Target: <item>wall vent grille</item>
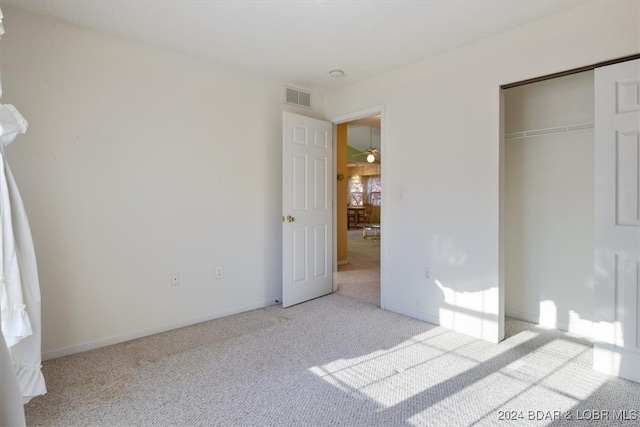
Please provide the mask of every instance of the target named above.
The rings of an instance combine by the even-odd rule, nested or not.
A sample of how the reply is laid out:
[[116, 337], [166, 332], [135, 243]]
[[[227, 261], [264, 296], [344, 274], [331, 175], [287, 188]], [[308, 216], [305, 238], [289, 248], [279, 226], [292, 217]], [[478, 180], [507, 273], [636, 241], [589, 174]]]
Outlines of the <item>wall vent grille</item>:
[[287, 104], [299, 106], [307, 108], [311, 108], [311, 94], [312, 93], [289, 87], [285, 87], [285, 103]]

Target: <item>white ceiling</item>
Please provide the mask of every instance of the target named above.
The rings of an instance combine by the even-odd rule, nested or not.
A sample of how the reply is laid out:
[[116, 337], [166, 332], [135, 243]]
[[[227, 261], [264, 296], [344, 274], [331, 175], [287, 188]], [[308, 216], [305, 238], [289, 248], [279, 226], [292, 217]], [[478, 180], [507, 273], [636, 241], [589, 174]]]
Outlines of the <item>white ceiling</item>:
[[[206, 58], [229, 69], [312, 90], [329, 88], [356, 81], [436, 55], [580, 5], [590, 0], [530, 0], [402, 1], [348, 1], [330, 0], [300, 1], [128, 0], [0, 0], [0, 4], [51, 16], [78, 25], [108, 32]], [[343, 69], [347, 75], [341, 79], [332, 78], [327, 73], [332, 69]]]
[[[347, 130], [347, 144], [356, 149], [363, 152], [370, 148], [375, 148], [379, 150], [381, 149], [380, 136], [380, 130], [381, 129], [365, 125], [354, 125], [350, 123]], [[364, 157], [362, 161], [365, 161]]]
[[348, 123], [349, 126], [360, 125], [366, 126], [379, 129], [381, 126], [381, 118], [380, 114], [376, 114], [378, 115], [375, 115], [359, 119], [349, 122]]

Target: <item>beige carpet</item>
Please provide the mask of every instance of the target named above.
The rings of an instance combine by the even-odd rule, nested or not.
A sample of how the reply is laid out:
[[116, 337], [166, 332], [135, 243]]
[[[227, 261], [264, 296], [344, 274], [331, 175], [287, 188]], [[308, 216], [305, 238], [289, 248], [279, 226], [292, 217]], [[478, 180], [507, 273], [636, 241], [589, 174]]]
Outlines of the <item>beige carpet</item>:
[[339, 293], [345, 296], [355, 298], [363, 302], [367, 302], [376, 306], [380, 306], [380, 240], [367, 239], [363, 239], [363, 234], [361, 230], [350, 230], [348, 233], [348, 259], [349, 263], [339, 266], [338, 283]]
[[[379, 242], [359, 240], [356, 234], [351, 249], [359, 248], [339, 274], [340, 292], [290, 308], [269, 307], [89, 352], [45, 362], [43, 369], [50, 392], [26, 405], [27, 424], [47, 426], [491, 426], [637, 425], [640, 414], [640, 385], [593, 372], [591, 343], [561, 332], [544, 330], [523, 322], [508, 320], [508, 338], [498, 346], [379, 309], [379, 275], [373, 258]], [[587, 420], [606, 411], [610, 414], [605, 422]]]

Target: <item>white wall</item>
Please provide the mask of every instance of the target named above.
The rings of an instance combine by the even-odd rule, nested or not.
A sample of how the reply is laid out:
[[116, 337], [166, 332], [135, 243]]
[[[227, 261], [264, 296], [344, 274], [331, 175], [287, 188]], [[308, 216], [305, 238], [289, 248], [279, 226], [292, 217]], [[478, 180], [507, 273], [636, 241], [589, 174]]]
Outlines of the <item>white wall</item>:
[[[552, 327], [588, 335], [592, 335], [594, 272], [594, 136], [593, 128], [574, 131], [511, 139], [506, 139], [506, 234], [506, 315]], [[594, 122], [594, 90], [593, 71], [582, 73], [505, 90], [505, 131], [507, 135], [518, 132]]]
[[[502, 333], [500, 325], [502, 311], [499, 288], [503, 293], [500, 256], [501, 225], [504, 221], [500, 214], [500, 85], [574, 68], [640, 52], [640, 2], [595, 2], [479, 42], [461, 49], [326, 94], [325, 112], [331, 118], [379, 105], [385, 105], [384, 127], [386, 188], [382, 222], [385, 224], [382, 279], [385, 307], [492, 341], [500, 340]], [[431, 280], [424, 279], [424, 266], [431, 267]]]
[[[197, 59], [7, 8], [4, 21], [7, 32], [2, 41], [3, 102], [15, 104], [30, 123], [29, 131], [6, 150], [25, 203], [33, 231], [41, 281], [45, 359], [210, 318], [271, 304], [281, 295], [281, 112], [284, 108], [282, 86], [227, 72]], [[170, 287], [170, 273], [180, 272], [181, 286]], [[215, 280], [215, 266], [224, 266], [224, 279]], [[322, 110], [303, 110], [303, 114], [319, 116]], [[314, 98], [322, 106], [322, 97]]]

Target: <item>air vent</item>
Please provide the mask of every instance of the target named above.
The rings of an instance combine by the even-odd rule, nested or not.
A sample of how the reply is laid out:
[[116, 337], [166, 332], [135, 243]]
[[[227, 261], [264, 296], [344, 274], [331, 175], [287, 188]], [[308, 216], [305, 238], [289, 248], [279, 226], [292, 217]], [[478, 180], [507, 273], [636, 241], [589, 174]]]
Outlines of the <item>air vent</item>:
[[307, 108], [311, 108], [311, 93], [307, 92], [297, 89], [285, 87], [285, 103], [288, 104], [295, 105]]

